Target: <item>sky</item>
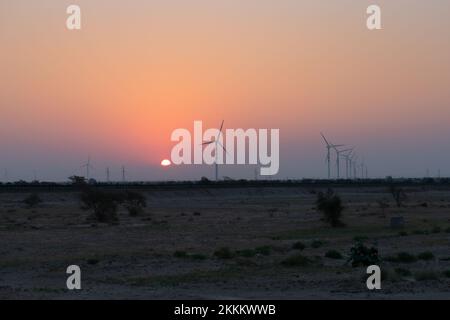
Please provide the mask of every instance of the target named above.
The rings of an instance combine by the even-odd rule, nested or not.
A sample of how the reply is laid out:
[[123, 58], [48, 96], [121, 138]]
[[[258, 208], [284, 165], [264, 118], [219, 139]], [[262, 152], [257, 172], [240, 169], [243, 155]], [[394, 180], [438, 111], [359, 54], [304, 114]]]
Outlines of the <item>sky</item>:
[[[370, 177], [418, 177], [426, 174], [450, 176], [450, 2], [446, 0], [419, 1], [415, 0], [378, 1], [354, 0], [126, 0], [0, 0], [0, 181], [32, 180], [64, 181], [71, 175], [84, 173], [80, 167], [91, 157], [93, 177], [104, 181], [106, 167], [110, 167], [111, 179], [120, 179], [123, 164], [129, 180], [196, 180], [203, 176], [214, 178], [214, 168], [207, 166], [160, 167], [161, 160], [169, 157], [175, 143], [170, 140], [172, 131], [179, 128], [193, 129], [193, 122], [200, 119], [206, 128], [217, 128], [224, 119], [226, 128], [280, 128], [280, 172], [275, 178], [326, 178], [325, 147], [320, 135], [322, 130], [332, 142], [356, 147], [357, 154], [366, 161]], [[366, 7], [376, 3], [382, 8], [382, 30], [369, 31], [366, 26]], [[66, 8], [71, 4], [80, 5], [82, 15], [82, 30], [70, 31], [66, 28]], [[234, 178], [254, 178], [254, 166], [221, 166], [221, 174]]]

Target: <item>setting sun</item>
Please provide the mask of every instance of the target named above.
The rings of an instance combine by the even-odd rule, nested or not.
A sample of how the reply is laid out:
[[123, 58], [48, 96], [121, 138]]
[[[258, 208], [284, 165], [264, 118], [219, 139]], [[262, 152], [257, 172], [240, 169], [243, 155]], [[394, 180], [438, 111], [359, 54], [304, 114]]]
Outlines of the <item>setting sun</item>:
[[166, 167], [171, 165], [171, 161], [167, 159], [165, 159], [161, 161], [161, 166]]

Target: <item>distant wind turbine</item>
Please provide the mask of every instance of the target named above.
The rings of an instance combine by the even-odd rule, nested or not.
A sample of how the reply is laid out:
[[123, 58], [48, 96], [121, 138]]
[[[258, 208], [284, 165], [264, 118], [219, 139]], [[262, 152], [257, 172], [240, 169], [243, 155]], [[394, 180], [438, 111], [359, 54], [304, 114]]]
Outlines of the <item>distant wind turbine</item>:
[[351, 158], [354, 148], [347, 153], [348, 154], [343, 154], [344, 159], [345, 157], [346, 163], [346, 177], [348, 180], [351, 176]]
[[323, 133], [321, 133], [321, 135], [326, 145], [327, 151], [326, 159], [328, 167], [328, 179], [332, 178], [331, 177], [331, 149], [343, 146], [345, 145], [336, 145], [329, 143]]
[[223, 120], [220, 127], [219, 132], [217, 136], [214, 140], [202, 143], [203, 147], [205, 145], [213, 144], [214, 142], [215, 146], [215, 179], [217, 182], [219, 178], [218, 165], [218, 145], [227, 153], [228, 153], [226, 149], [222, 144], [220, 141], [220, 136], [221, 136], [224, 123], [224, 120]]
[[345, 152], [352, 151], [353, 149], [354, 148], [350, 148], [343, 150], [339, 150], [335, 145], [334, 149], [336, 153], [336, 159], [337, 175], [337, 179], [340, 179], [340, 160], [341, 154]]
[[86, 163], [79, 168], [86, 168], [86, 179], [89, 180], [90, 178], [90, 169], [94, 169], [92, 165], [91, 166], [90, 156], [88, 156], [88, 160], [87, 163]]

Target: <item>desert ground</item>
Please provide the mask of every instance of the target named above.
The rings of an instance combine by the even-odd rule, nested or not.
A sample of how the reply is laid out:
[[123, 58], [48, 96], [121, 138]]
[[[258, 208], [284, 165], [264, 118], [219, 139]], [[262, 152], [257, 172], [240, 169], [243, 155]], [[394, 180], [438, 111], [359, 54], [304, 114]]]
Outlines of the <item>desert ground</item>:
[[[92, 213], [82, 209], [77, 190], [56, 191], [37, 190], [42, 203], [30, 209], [22, 202], [32, 191], [0, 190], [0, 299], [446, 299], [450, 298], [450, 187], [404, 186], [408, 198], [399, 208], [385, 186], [333, 186], [345, 205], [342, 220], [346, 227], [331, 228], [316, 207], [317, 192], [327, 189], [319, 186], [280, 186], [210, 187], [206, 186], [145, 188], [134, 190], [146, 196], [147, 206], [140, 215], [132, 218], [124, 208], [118, 208], [119, 223], [99, 223], [92, 219]], [[365, 267], [354, 267], [347, 261], [352, 247], [358, 242], [378, 248], [383, 272], [382, 290], [370, 291], [366, 288]], [[69, 291], [66, 287], [66, 267], [77, 264], [81, 268], [82, 290]], [[390, 226], [391, 217], [404, 216], [405, 226], [399, 230]], [[300, 255], [301, 260], [291, 259]]]

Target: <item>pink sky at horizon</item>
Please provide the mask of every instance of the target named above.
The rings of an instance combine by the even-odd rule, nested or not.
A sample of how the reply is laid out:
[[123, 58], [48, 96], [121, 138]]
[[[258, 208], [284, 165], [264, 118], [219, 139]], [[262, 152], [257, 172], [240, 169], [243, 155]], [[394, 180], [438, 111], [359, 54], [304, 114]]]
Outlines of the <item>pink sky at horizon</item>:
[[[319, 132], [323, 131], [335, 142], [356, 146], [368, 164], [373, 176], [421, 176], [427, 168], [450, 176], [450, 146], [448, 139], [450, 132], [450, 2], [441, 0], [423, 1], [414, 0], [376, 1], [382, 7], [383, 31], [368, 31], [365, 25], [365, 8], [374, 1], [344, 0], [340, 1], [258, 0], [236, 1], [176, 0], [132, 1], [0, 0], [0, 168], [7, 168], [11, 179], [29, 179], [32, 171], [37, 170], [46, 180], [63, 180], [78, 170], [89, 154], [96, 161], [95, 177], [103, 178], [105, 166], [118, 168], [125, 163], [136, 179], [198, 179], [201, 175], [212, 176], [213, 168], [173, 168], [171, 172], [160, 168], [161, 159], [169, 158], [172, 145], [170, 134], [176, 128], [192, 128], [194, 120], [202, 120], [207, 127], [218, 127], [223, 118], [228, 128], [279, 128], [281, 133], [280, 177], [325, 177], [324, 150]], [[82, 31], [68, 31], [65, 26], [66, 7], [73, 3], [80, 5], [82, 12]], [[225, 168], [226, 176], [253, 178], [253, 170]]]

